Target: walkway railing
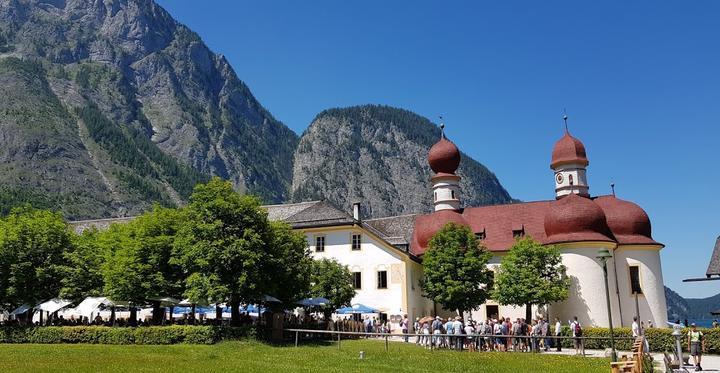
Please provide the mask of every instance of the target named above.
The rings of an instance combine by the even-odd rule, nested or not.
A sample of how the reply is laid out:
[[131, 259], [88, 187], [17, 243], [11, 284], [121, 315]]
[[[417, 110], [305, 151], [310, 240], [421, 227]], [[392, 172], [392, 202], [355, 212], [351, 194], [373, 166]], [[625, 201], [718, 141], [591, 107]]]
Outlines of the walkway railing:
[[[386, 352], [389, 351], [389, 340], [392, 338], [407, 339], [414, 338], [419, 339], [424, 346], [430, 347], [431, 350], [437, 348], [434, 342], [440, 338], [444, 339], [449, 338], [460, 338], [475, 341], [479, 338], [486, 339], [490, 339], [491, 345], [494, 345], [497, 338], [501, 338], [505, 341], [512, 339], [519, 339], [525, 342], [529, 345], [534, 341], [538, 343], [542, 340], [549, 340], [560, 341], [565, 340], [580, 341], [583, 347], [586, 340], [594, 340], [609, 341], [611, 337], [583, 337], [561, 336], [541, 336], [495, 335], [473, 334], [469, 335], [465, 334], [460, 335], [454, 334], [421, 334], [413, 333], [401, 334], [357, 332], [305, 329], [301, 329], [287, 328], [284, 332], [294, 333], [294, 338], [295, 346], [298, 347], [302, 336], [313, 335], [329, 335], [331, 340], [337, 341], [338, 350], [340, 349], [342, 336], [354, 336], [370, 338], [384, 339]], [[627, 340], [636, 340], [632, 337], [627, 337], [615, 336], [614, 341]], [[508, 345], [507, 341], [504, 345]]]

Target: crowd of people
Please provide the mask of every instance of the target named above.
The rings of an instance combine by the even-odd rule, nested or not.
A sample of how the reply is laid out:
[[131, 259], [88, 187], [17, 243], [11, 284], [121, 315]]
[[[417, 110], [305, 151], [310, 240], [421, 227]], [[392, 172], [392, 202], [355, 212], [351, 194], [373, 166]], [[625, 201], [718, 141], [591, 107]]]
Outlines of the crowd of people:
[[[180, 317], [171, 319], [164, 317], [156, 322], [149, 318], [138, 317], [134, 324], [129, 318], [122, 317], [102, 316], [98, 313], [94, 318], [82, 317], [75, 317], [75, 315], [71, 315], [67, 318], [62, 315], [49, 317], [42, 320], [38, 320], [31, 323], [32, 326], [110, 326], [118, 327], [141, 326], [172, 325], [217, 325], [217, 320], [203, 317], [198, 318], [194, 318], [189, 314], [184, 314]], [[0, 322], [0, 326], [25, 326], [30, 325], [27, 321], [19, 318], [13, 319], [5, 319]], [[259, 319], [251, 317], [248, 313], [241, 313], [240, 321], [240, 325], [251, 325], [257, 323]], [[228, 324], [229, 320], [222, 319], [221, 324]]]
[[[556, 317], [554, 325], [540, 317], [529, 322], [522, 318], [517, 318], [513, 321], [509, 318], [490, 318], [480, 321], [468, 320], [464, 321], [459, 317], [444, 319], [438, 316], [431, 320], [416, 318], [412, 329], [416, 331], [415, 343], [429, 349], [434, 348], [445, 348], [457, 350], [482, 351], [500, 351], [533, 352], [548, 351], [552, 348], [561, 351], [562, 347], [560, 338], [562, 331], [562, 322]], [[568, 322], [576, 354], [584, 354], [584, 349], [582, 341], [582, 327], [576, 317]], [[410, 342], [410, 328], [409, 321], [406, 315], [401, 324], [405, 342]]]

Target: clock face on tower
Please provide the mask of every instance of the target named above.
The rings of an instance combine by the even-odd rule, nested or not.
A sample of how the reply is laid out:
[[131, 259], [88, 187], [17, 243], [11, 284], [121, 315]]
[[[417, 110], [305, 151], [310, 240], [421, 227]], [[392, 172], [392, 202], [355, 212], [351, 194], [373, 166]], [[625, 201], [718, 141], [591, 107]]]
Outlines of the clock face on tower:
[[562, 174], [560, 173], [556, 173], [555, 177], [556, 179], [556, 183], [558, 184], [562, 184], [564, 180], [564, 178]]

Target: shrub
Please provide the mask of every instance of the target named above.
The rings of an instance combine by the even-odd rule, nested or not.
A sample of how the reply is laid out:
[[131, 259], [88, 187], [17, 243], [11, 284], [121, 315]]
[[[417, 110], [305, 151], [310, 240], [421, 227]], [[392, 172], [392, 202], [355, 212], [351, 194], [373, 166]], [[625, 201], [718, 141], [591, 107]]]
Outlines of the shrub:
[[[674, 351], [675, 347], [675, 338], [672, 334], [674, 330], [667, 328], [651, 328], [645, 330], [645, 334], [652, 352]], [[716, 354], [720, 353], [720, 329], [712, 329], [698, 328], [705, 335], [706, 353], [711, 354]], [[609, 328], [591, 327], [583, 327], [583, 337], [610, 337]], [[590, 339], [585, 341], [585, 348], [590, 349], [604, 349], [610, 347], [610, 341], [606, 339], [602, 340], [596, 340]], [[633, 341], [629, 339], [615, 340], [616, 349], [629, 351]], [[622, 328], [614, 328], [614, 336], [619, 337], [632, 337], [632, 330], [628, 327]], [[689, 329], [682, 329], [683, 336], [681, 340], [682, 348], [687, 352], [687, 333]], [[563, 336], [570, 336], [571, 332], [568, 326], [563, 326], [562, 333]], [[563, 347], [572, 347], [572, 340], [563, 340]]]
[[169, 326], [137, 327], [138, 328], [121, 327], [86, 326], [44, 327], [0, 327], [0, 343], [37, 343], [41, 344], [64, 343], [73, 344], [77, 343], [94, 344], [127, 344], [160, 345], [186, 343], [191, 344], [212, 344], [222, 340], [228, 340], [253, 339], [256, 334], [255, 327], [185, 326], [175, 325]]

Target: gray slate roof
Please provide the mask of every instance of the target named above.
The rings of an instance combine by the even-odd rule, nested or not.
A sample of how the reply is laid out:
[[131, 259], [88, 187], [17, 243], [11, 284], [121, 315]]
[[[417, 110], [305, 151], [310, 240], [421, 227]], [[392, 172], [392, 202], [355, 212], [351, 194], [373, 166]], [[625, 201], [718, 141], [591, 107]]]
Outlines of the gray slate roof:
[[706, 273], [706, 277], [716, 276], [720, 276], [720, 237], [718, 237], [716, 241], [713, 253]]
[[329, 203], [324, 201], [313, 201], [290, 204], [269, 205], [263, 206], [267, 211], [269, 220], [281, 220], [286, 222], [294, 228], [304, 228], [339, 225], [353, 225], [355, 221], [352, 216]]
[[373, 219], [364, 220], [364, 223], [374, 229], [376, 234], [379, 232], [379, 236], [386, 240], [389, 243], [393, 245], [409, 245], [411, 241], [413, 229], [415, 222], [416, 214], [406, 215]]
[[99, 230], [103, 230], [108, 229], [111, 224], [116, 223], [126, 223], [136, 218], [134, 217], [123, 217], [119, 218], [113, 218], [99, 219], [76, 221], [71, 221], [67, 224], [77, 233], [81, 233], [85, 230], [92, 228], [95, 228]]
[[[307, 202], [261, 206], [267, 211], [269, 220], [286, 222], [296, 229], [331, 226], [338, 226], [358, 224], [362, 226], [395, 247], [407, 252], [411, 239], [416, 215], [407, 215], [364, 220], [359, 222], [346, 212], [325, 201], [311, 201]], [[101, 230], [106, 229], [113, 223], [127, 223], [136, 217], [123, 217], [121, 218], [101, 219], [69, 222], [75, 231], [79, 233], [89, 228], [94, 227]]]

